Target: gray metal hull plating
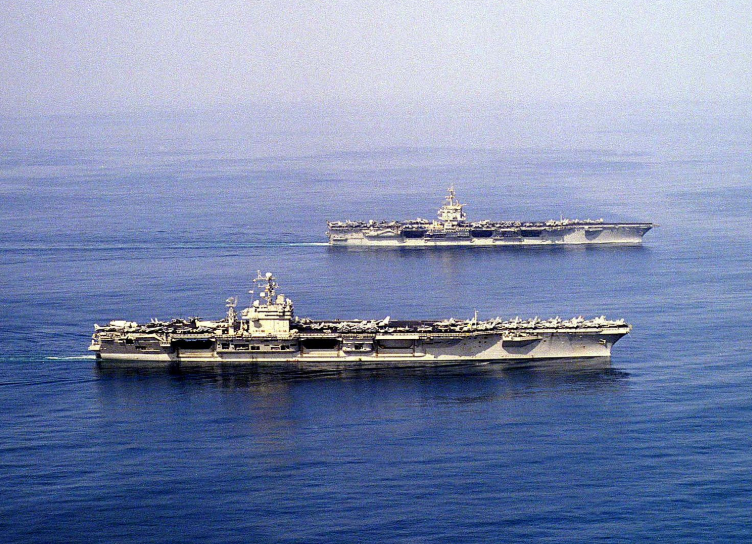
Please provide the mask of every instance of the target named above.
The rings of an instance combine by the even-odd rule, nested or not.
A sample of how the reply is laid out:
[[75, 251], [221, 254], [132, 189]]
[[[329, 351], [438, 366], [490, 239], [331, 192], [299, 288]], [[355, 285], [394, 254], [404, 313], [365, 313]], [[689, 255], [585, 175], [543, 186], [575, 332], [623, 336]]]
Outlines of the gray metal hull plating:
[[494, 236], [485, 238], [457, 235], [452, 233], [439, 237], [407, 238], [397, 232], [382, 231], [370, 232], [366, 229], [338, 230], [329, 230], [329, 245], [338, 246], [405, 247], [452, 247], [456, 246], [483, 247], [564, 245], [617, 244], [631, 245], [642, 244], [643, 236], [654, 226], [651, 224], [604, 224], [595, 226], [583, 226], [549, 227], [535, 230], [529, 235]]
[[[284, 342], [287, 351], [258, 351], [238, 350], [232, 345], [223, 344], [223, 338], [216, 338], [212, 345], [198, 349], [192, 349], [154, 344], [147, 350], [137, 344], [123, 344], [116, 341], [102, 343], [96, 351], [100, 363], [134, 362], [138, 361], [171, 365], [193, 365], [227, 363], [231, 364], [290, 365], [299, 368], [369, 368], [411, 366], [436, 366], [469, 362], [487, 362], [544, 359], [609, 357], [614, 343], [629, 331], [629, 327], [610, 327], [606, 330], [581, 330], [569, 332], [538, 332], [512, 337], [498, 333], [485, 333], [423, 337], [394, 335], [380, 342], [372, 337], [352, 338], [339, 341], [333, 349], [307, 349], [294, 337], [266, 339], [263, 344], [268, 347]], [[347, 350], [352, 345], [362, 346], [357, 351]]]

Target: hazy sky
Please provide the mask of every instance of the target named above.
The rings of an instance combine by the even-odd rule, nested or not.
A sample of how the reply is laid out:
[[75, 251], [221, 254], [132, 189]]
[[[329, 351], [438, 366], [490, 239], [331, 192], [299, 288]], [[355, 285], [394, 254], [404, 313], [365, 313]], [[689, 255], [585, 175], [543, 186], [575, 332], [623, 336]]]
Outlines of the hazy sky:
[[752, 1], [667, 1], [528, 0], [400, 1], [338, 0], [322, 2], [291, 0], [5, 0], [0, 7], [0, 113], [78, 112], [157, 107], [205, 107], [253, 103], [343, 101], [377, 104], [441, 102], [752, 98]]

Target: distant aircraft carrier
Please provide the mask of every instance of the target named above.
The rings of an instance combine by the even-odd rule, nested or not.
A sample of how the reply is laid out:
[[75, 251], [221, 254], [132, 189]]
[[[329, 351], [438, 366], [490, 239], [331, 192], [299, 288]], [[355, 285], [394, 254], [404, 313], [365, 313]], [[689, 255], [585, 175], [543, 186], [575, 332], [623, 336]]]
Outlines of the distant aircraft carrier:
[[605, 223], [602, 219], [594, 220], [559, 219], [542, 222], [498, 221], [486, 220], [468, 223], [463, 207], [456, 198], [454, 188], [450, 187], [443, 206], [438, 211], [438, 220], [419, 219], [404, 221], [328, 221], [328, 234], [330, 246], [413, 247], [476, 246], [534, 246], [564, 244], [641, 244], [643, 236], [656, 225], [649, 223]]
[[387, 317], [379, 320], [331, 321], [294, 317], [292, 301], [276, 291], [278, 286], [270, 273], [255, 279], [263, 289], [259, 298], [238, 314], [235, 309], [238, 300], [232, 298], [227, 301], [228, 311], [225, 318], [215, 321], [207, 321], [196, 318], [142, 324], [121, 320], [96, 327], [90, 347], [101, 364], [144, 362], [174, 366], [198, 364], [245, 363], [264, 365], [288, 365], [303, 369], [351, 369], [408, 366], [437, 366], [471, 362], [487, 362], [563, 358], [609, 357], [613, 344], [632, 329], [624, 320], [612, 321], [601, 317], [593, 319], [522, 319], [458, 320], [454, 319], [399, 321]]

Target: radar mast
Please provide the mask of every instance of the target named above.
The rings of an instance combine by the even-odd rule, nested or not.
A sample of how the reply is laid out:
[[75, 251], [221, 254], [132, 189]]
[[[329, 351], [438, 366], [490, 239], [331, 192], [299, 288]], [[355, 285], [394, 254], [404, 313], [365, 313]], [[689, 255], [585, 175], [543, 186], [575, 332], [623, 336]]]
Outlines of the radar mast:
[[265, 299], [267, 305], [274, 304], [275, 302], [276, 289], [279, 287], [275, 280], [276, 280], [270, 271], [263, 276], [260, 271], [257, 271], [258, 276], [254, 281], [259, 289], [263, 289], [263, 292], [259, 293], [259, 296]]
[[236, 320], [237, 314], [236, 310], [237, 302], [237, 297], [229, 297], [226, 301], [226, 307], [228, 308], [227, 315], [228, 324], [232, 325]]

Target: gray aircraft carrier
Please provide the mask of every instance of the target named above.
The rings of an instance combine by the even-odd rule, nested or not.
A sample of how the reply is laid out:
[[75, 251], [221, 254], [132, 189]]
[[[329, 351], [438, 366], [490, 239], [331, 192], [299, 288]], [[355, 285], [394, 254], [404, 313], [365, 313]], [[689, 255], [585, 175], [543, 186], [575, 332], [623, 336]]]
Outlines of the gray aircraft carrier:
[[436, 366], [462, 363], [565, 358], [608, 357], [614, 344], [632, 329], [624, 320], [612, 321], [601, 317], [593, 319], [501, 319], [478, 320], [477, 316], [467, 320], [452, 319], [399, 321], [386, 318], [377, 320], [333, 321], [294, 317], [292, 300], [277, 292], [278, 285], [270, 273], [256, 279], [262, 290], [259, 298], [240, 312], [236, 311], [237, 298], [227, 299], [227, 316], [219, 320], [208, 321], [197, 318], [145, 323], [117, 320], [103, 326], [96, 325], [90, 347], [101, 364], [143, 362], [172, 365], [231, 363], [253, 363], [261, 365], [290, 365], [300, 369], [333, 368], [351, 369], [407, 366]]
[[497, 246], [522, 246], [604, 244], [641, 244], [644, 235], [656, 225], [649, 223], [606, 223], [602, 219], [594, 220], [561, 219], [542, 222], [498, 221], [485, 220], [468, 223], [463, 204], [456, 199], [454, 188], [450, 187], [443, 206], [438, 210], [438, 219], [431, 221], [424, 219], [401, 221], [328, 221], [328, 232], [329, 244], [335, 246], [410, 247]]

